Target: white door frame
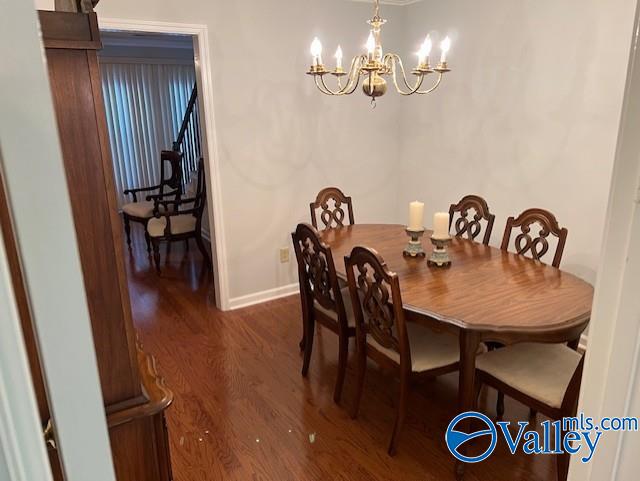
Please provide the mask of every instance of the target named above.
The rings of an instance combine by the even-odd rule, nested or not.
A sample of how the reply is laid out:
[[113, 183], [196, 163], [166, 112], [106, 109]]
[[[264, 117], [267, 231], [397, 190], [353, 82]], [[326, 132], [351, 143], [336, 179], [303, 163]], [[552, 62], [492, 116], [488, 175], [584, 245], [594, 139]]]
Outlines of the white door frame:
[[[0, 161], [27, 292], [57, 444], [58, 452], [67, 481], [114, 481], [115, 477], [101, 392], [90, 321], [64, 167], [37, 16], [32, 1], [0, 0], [0, 57], [4, 61], [0, 74], [0, 147], [3, 153]], [[15, 452], [17, 439], [33, 439], [34, 422], [39, 430], [40, 448], [26, 444], [20, 453], [22, 465], [42, 458], [43, 440], [40, 420], [34, 417], [34, 399], [24, 392], [28, 376], [18, 378], [6, 377], [4, 381], [21, 390], [27, 397], [24, 412], [16, 412], [13, 426], [3, 421], [3, 438]], [[25, 370], [24, 346], [19, 342], [5, 353], [5, 346], [21, 329], [16, 316], [10, 313], [2, 316], [2, 377]], [[6, 297], [7, 276], [3, 274], [0, 284]], [[46, 474], [17, 479], [48, 479]], [[4, 355], [14, 354], [5, 362]], [[43, 469], [38, 463], [32, 469]], [[12, 337], [4, 339], [5, 332]]]
[[0, 479], [4, 476], [13, 481], [23, 481], [36, 480], [49, 481], [53, 480], [44, 444], [35, 395], [17, 308], [1, 230], [0, 232], [0, 394], [0, 458]]
[[[598, 419], [604, 416], [638, 416], [631, 405], [640, 393], [639, 364], [640, 336], [640, 221], [640, 135], [640, 52], [638, 41], [640, 1], [637, 7], [617, 146], [602, 251], [598, 273], [580, 401], [579, 411]], [[591, 462], [583, 465], [578, 459], [572, 459], [569, 480], [591, 481], [627, 479], [623, 473], [638, 472], [640, 466], [637, 451], [640, 441], [640, 433], [606, 433]], [[635, 449], [636, 453], [629, 456], [628, 449]]]
[[101, 30], [191, 35], [194, 39], [194, 45], [196, 76], [198, 83], [198, 94], [200, 111], [203, 112], [204, 125], [201, 126], [203, 145], [203, 152], [206, 152], [206, 170], [208, 197], [208, 210], [213, 259], [214, 271], [215, 298], [217, 307], [224, 311], [229, 309], [228, 273], [225, 243], [226, 238], [224, 229], [219, 160], [217, 145], [214, 105], [212, 70], [208, 29], [207, 25], [110, 18], [99, 17], [99, 25]]

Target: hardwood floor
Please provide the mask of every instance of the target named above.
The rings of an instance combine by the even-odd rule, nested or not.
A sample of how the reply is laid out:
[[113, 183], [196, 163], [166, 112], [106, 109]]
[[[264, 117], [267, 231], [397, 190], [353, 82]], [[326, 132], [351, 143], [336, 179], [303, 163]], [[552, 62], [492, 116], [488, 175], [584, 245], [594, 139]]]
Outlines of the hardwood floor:
[[[134, 320], [146, 350], [157, 358], [159, 371], [175, 394], [175, 402], [167, 411], [175, 481], [258, 480], [272, 481], [359, 480], [440, 481], [453, 480], [453, 459], [444, 442], [444, 433], [449, 422], [456, 414], [457, 374], [448, 375], [418, 388], [409, 403], [409, 415], [396, 458], [389, 457], [386, 452], [394, 421], [397, 384], [393, 376], [383, 372], [374, 364], [369, 367], [358, 421], [350, 419], [347, 409], [353, 400], [355, 375], [351, 357], [341, 406], [334, 404], [332, 397], [337, 364], [337, 336], [325, 330], [318, 331], [308, 380], [300, 376], [302, 357], [298, 349], [301, 332], [301, 314], [298, 296], [294, 296], [226, 313], [218, 312], [209, 296], [210, 275], [202, 269], [202, 259], [194, 244], [186, 254], [181, 242], [173, 246], [169, 264], [162, 252], [163, 277], [156, 275], [148, 259], [141, 232], [133, 228], [133, 254], [129, 257], [128, 268]], [[555, 480], [555, 458], [548, 456], [510, 455], [503, 440], [488, 461], [467, 467], [465, 479], [469, 481]], [[505, 420], [527, 420], [528, 409], [507, 399]], [[495, 417], [495, 392], [481, 394], [480, 409]]]

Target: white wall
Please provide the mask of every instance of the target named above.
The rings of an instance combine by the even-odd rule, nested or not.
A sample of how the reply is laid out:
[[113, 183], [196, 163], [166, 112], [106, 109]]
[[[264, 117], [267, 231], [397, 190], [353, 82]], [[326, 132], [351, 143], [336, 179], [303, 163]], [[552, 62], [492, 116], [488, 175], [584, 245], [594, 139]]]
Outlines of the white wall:
[[[603, 251], [596, 288], [590, 331], [590, 335], [596, 342], [590, 343], [586, 358], [579, 412], [585, 412], [597, 419], [604, 416], [640, 416], [640, 298], [637, 293], [640, 282], [640, 213], [638, 197], [638, 180], [640, 173], [640, 135], [640, 51], [635, 36], [630, 57], [622, 119], [620, 125], [605, 231]], [[577, 481], [619, 480], [637, 479], [640, 468], [640, 439], [637, 432], [619, 433], [607, 432], [591, 463], [585, 465], [577, 459], [572, 460], [570, 479]], [[640, 9], [635, 15], [636, 31], [640, 23]]]
[[384, 30], [385, 49], [400, 52], [409, 65], [425, 32], [452, 34], [454, 41], [450, 59], [453, 70], [436, 93], [420, 98], [402, 98], [392, 93], [381, 99], [373, 112], [362, 94], [340, 99], [322, 97], [303, 73], [309, 63], [308, 46], [314, 34], [321, 36], [327, 60], [340, 40], [347, 58], [365, 41], [370, 5], [342, 0], [214, 1], [185, 0], [179, 9], [169, 0], [110, 0], [99, 3], [98, 15], [106, 17], [208, 24], [213, 59], [215, 106], [231, 298], [295, 283], [294, 264], [279, 264], [277, 248], [290, 245], [289, 233], [299, 220], [308, 220], [307, 205], [322, 186], [337, 184], [354, 197], [357, 222], [406, 222], [407, 203], [417, 197], [427, 202], [427, 226], [434, 211], [445, 210], [467, 192], [484, 195], [497, 218], [491, 243], [498, 246], [506, 218], [532, 206], [550, 209], [570, 231], [562, 266], [588, 280], [595, 279], [622, 96], [633, 15], [634, 0], [534, 0], [448, 0], [428, 0], [402, 7], [383, 5], [383, 14], [389, 21]]
[[[368, 34], [366, 21], [372, 14], [371, 5], [335, 0], [326, 1], [292, 0], [269, 2], [255, 0], [211, 2], [184, 0], [177, 9], [175, 2], [151, 0], [110, 0], [99, 3], [97, 11], [100, 17], [208, 24], [211, 43], [216, 120], [231, 298], [296, 282], [294, 263], [279, 264], [278, 247], [291, 246], [290, 233], [298, 221], [309, 220], [308, 205], [323, 186], [338, 185], [354, 197], [357, 221], [394, 222], [400, 142], [398, 122], [400, 99], [391, 95], [380, 100], [376, 109], [372, 110], [366, 97], [358, 95], [340, 99], [323, 97], [305, 74], [310, 62], [309, 45], [314, 35], [320, 36], [326, 48], [325, 59], [330, 60], [339, 40], [347, 57], [355, 54], [354, 46], [363, 46]], [[401, 38], [404, 10], [400, 7], [387, 6], [385, 12], [390, 21], [385, 31], [388, 48], [396, 46], [394, 39]]]
[[453, 35], [454, 42], [450, 56], [452, 71], [437, 95], [431, 95], [427, 102], [410, 102], [405, 110], [401, 182], [398, 217], [406, 216], [406, 203], [415, 198], [425, 199], [428, 215], [437, 210], [447, 210], [450, 203], [469, 193], [476, 193], [485, 197], [496, 216], [492, 244], [499, 245], [507, 217], [530, 207], [542, 207], [553, 211], [562, 225], [570, 229], [562, 266], [593, 282], [598, 260], [623, 92], [635, 5], [635, 0], [484, 0], [428, 0], [408, 6], [406, 35], [411, 39], [424, 31], [424, 25], [435, 25]]

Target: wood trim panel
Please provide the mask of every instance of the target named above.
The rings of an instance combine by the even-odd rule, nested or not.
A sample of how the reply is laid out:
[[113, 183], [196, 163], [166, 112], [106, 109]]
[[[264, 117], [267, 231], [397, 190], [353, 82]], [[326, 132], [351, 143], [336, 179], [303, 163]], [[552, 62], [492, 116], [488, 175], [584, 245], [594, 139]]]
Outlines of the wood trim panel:
[[157, 373], [154, 361], [137, 346], [132, 319], [129, 294], [124, 263], [123, 242], [120, 220], [117, 214], [114, 179], [96, 48], [101, 48], [96, 14], [40, 12], [40, 16], [51, 87], [67, 180], [92, 328], [116, 475], [119, 481], [169, 481], [172, 477], [164, 412], [174, 397]]
[[144, 394], [138, 399], [142, 402], [126, 407], [120, 405], [107, 407], [107, 422], [110, 428], [141, 418], [152, 416], [162, 412], [169, 407], [173, 400], [173, 393], [167, 387], [163, 379], [158, 373], [155, 360], [152, 356], [146, 354], [139, 345], [137, 352], [138, 363], [141, 371]]
[[48, 68], [66, 172], [88, 303], [92, 324], [103, 394], [106, 404], [112, 404], [140, 395], [140, 382], [136, 363], [135, 344], [130, 342], [131, 316], [129, 310], [128, 297], [122, 295], [119, 265], [122, 261], [122, 256], [115, 244], [110, 210], [109, 195], [102, 159], [104, 152], [98, 132], [93, 84], [88, 74], [90, 58], [96, 52], [77, 50], [46, 49]]
[[102, 48], [96, 13], [87, 14], [67, 12], [43, 11], [38, 11], [39, 19], [43, 37], [43, 43], [46, 48], [92, 50], [97, 50]]

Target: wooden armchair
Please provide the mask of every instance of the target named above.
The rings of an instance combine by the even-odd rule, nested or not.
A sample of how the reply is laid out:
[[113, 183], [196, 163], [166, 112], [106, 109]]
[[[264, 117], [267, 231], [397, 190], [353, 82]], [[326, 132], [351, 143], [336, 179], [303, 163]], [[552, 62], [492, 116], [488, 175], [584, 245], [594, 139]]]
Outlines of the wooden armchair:
[[[486, 220], [486, 226], [482, 242], [485, 246], [489, 244], [495, 217], [490, 211], [486, 201], [482, 197], [474, 195], [467, 195], [460, 200], [457, 204], [451, 204], [449, 211], [449, 230], [454, 225], [456, 237], [466, 237], [470, 240], [474, 240], [482, 233], [482, 220]], [[469, 213], [470, 209], [474, 211], [473, 217], [469, 219]], [[452, 222], [458, 213], [456, 221]]]
[[[513, 345], [486, 353], [478, 357], [476, 363], [478, 390], [485, 384], [491, 386], [530, 407], [533, 413], [539, 411], [554, 420], [561, 420], [566, 417], [574, 417], [576, 413], [585, 356], [562, 344], [523, 343]], [[569, 454], [565, 453], [557, 456], [557, 481], [566, 481], [570, 458]]]
[[345, 195], [341, 190], [336, 187], [328, 187], [321, 190], [318, 194], [315, 201], [310, 204], [310, 208], [312, 224], [314, 228], [318, 229], [318, 224], [316, 216], [317, 209], [321, 208], [320, 219], [323, 224], [322, 231], [333, 227], [341, 227], [345, 225], [345, 212], [341, 205], [346, 204], [348, 216], [349, 225], [354, 224], [354, 218], [351, 197]]
[[[532, 208], [524, 211], [516, 218], [508, 217], [500, 250], [508, 251], [511, 243], [511, 239], [514, 229], [519, 228], [520, 232], [514, 238], [514, 246], [517, 254], [526, 256], [542, 262], [542, 258], [550, 252], [549, 235], [558, 238], [552, 262], [552, 267], [559, 268], [568, 232], [567, 228], [561, 228], [554, 214], [546, 210], [538, 208]], [[504, 412], [504, 392], [498, 391], [497, 410], [500, 417]], [[575, 350], [579, 344], [579, 338], [569, 343], [569, 347]], [[490, 342], [487, 347], [491, 350], [503, 346]], [[532, 407], [531, 415], [535, 417], [535, 411]], [[537, 235], [535, 231], [537, 225]]]
[[357, 368], [357, 385], [352, 417], [356, 418], [358, 414], [368, 357], [380, 364], [398, 373], [400, 381], [399, 401], [395, 425], [388, 450], [389, 455], [395, 455], [400, 434], [405, 420], [409, 391], [412, 383], [458, 370], [460, 356], [458, 336], [447, 333], [438, 333], [415, 323], [406, 323], [398, 276], [389, 270], [384, 261], [376, 251], [363, 247], [356, 246], [345, 259], [351, 301], [354, 307], [356, 324]]
[[[151, 251], [149, 238], [147, 234], [147, 224], [154, 215], [154, 201], [158, 200], [171, 199], [175, 200], [179, 198], [182, 193], [182, 154], [174, 151], [162, 151], [160, 162], [160, 183], [154, 186], [131, 189], [127, 189], [123, 193], [132, 197], [132, 202], [122, 205], [124, 225], [129, 248], [131, 248], [131, 228], [130, 224], [132, 221], [144, 225], [145, 229], [145, 238], [147, 246], [147, 252]], [[139, 200], [138, 194], [149, 193], [144, 197], [144, 201]]]
[[147, 222], [147, 235], [153, 247], [153, 255], [157, 272], [161, 273], [159, 246], [161, 242], [166, 242], [169, 250], [171, 242], [184, 241], [188, 244], [189, 239], [195, 239], [198, 247], [209, 269], [212, 269], [211, 259], [202, 238], [202, 217], [206, 204], [206, 188], [203, 159], [199, 159], [195, 197], [182, 198], [178, 195], [174, 200], [164, 200], [164, 196], [152, 196], [154, 200], [153, 217]]
[[339, 348], [338, 371], [334, 393], [334, 400], [337, 404], [340, 400], [347, 366], [349, 337], [355, 337], [355, 324], [351, 299], [346, 288], [340, 288], [330, 247], [322, 242], [316, 229], [309, 224], [300, 223], [292, 234], [292, 238], [297, 261], [303, 317], [303, 339], [300, 345], [304, 352], [302, 375], [306, 377], [309, 369], [314, 339], [315, 321], [338, 335]]

